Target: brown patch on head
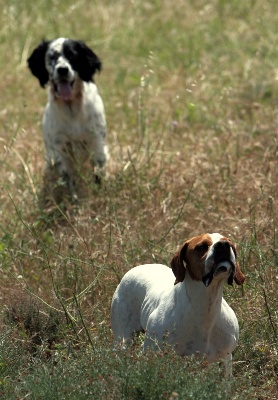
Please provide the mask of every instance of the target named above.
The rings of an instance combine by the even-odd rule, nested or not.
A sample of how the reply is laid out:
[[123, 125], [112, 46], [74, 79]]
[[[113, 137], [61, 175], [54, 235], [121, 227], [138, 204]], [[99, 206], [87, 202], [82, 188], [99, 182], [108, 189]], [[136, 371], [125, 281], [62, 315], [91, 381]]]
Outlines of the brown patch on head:
[[185, 277], [186, 269], [187, 269], [192, 279], [195, 280], [201, 281], [204, 273], [205, 267], [205, 262], [206, 256], [210, 246], [212, 245], [212, 240], [209, 234], [202, 234], [186, 241], [182, 247], [174, 256], [171, 262], [171, 266], [174, 274], [176, 278], [175, 284], [183, 281]]

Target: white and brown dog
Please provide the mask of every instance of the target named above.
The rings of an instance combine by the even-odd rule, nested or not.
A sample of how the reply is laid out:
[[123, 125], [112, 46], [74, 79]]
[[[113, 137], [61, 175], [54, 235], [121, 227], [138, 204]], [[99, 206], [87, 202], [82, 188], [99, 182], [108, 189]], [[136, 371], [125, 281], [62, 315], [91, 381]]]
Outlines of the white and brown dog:
[[213, 362], [219, 360], [225, 361], [227, 375], [231, 374], [232, 352], [237, 345], [239, 334], [238, 322], [235, 314], [223, 297], [223, 286], [226, 281], [231, 284], [235, 281], [239, 286], [243, 283], [245, 278], [239, 267], [235, 247], [231, 240], [217, 233], [199, 235], [185, 242], [181, 249], [174, 256], [171, 263], [172, 271], [168, 266], [157, 264], [149, 264], [137, 266], [126, 273], [117, 288], [112, 299], [111, 314], [111, 323], [116, 346], [129, 342], [135, 332], [145, 331], [144, 350], [149, 348], [158, 349], [166, 342], [174, 346], [176, 353], [182, 356], [197, 354], [207, 358], [208, 362]]
[[[93, 79], [94, 74], [101, 69], [102, 64], [97, 55], [83, 42], [62, 38], [51, 41], [42, 41], [29, 57], [28, 62], [29, 67], [34, 76], [37, 77], [42, 87], [49, 83], [49, 97], [43, 118], [43, 133], [46, 151], [46, 167], [51, 168], [55, 166], [68, 187], [71, 194], [75, 193], [75, 170], [77, 165], [82, 165], [84, 161], [89, 159], [93, 167], [99, 169], [103, 167], [107, 158], [107, 148], [105, 144], [106, 132], [106, 121], [103, 103]], [[95, 177], [98, 183], [99, 179], [98, 172]]]

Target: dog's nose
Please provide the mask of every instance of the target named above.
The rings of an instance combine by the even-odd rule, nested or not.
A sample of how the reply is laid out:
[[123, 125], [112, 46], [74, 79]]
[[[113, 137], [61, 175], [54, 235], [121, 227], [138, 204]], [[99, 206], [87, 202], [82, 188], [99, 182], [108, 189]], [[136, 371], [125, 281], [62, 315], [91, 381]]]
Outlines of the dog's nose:
[[214, 253], [215, 261], [218, 262], [222, 261], [223, 260], [229, 260], [230, 258], [230, 244], [228, 241], [224, 240], [220, 240], [219, 242], [215, 243], [214, 248]]
[[68, 67], [58, 67], [57, 70], [58, 74], [62, 77], [63, 77], [67, 76], [69, 71]]

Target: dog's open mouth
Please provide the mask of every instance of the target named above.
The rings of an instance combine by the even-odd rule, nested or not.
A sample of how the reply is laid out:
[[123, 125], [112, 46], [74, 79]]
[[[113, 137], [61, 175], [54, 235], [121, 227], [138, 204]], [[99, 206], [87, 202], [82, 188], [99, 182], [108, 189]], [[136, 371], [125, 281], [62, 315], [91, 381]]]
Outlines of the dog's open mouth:
[[202, 278], [203, 283], [208, 287], [211, 283], [214, 277], [215, 277], [223, 273], [230, 272], [230, 275], [228, 279], [228, 283], [230, 283], [230, 276], [232, 276], [232, 280], [235, 270], [235, 265], [229, 260], [225, 261], [222, 261], [217, 264], [209, 273]]
[[64, 101], [68, 101], [72, 99], [73, 97], [73, 87], [74, 81], [71, 82], [67, 80], [62, 80], [54, 82], [54, 85], [55, 95], [60, 98], [64, 100]]

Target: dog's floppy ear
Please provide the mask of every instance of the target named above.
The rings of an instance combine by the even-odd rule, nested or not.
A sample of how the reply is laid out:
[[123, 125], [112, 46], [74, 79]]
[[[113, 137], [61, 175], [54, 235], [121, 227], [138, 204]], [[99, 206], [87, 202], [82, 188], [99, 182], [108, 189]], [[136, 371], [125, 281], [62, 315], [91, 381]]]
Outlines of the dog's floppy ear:
[[245, 280], [245, 276], [242, 272], [237, 261], [236, 262], [235, 267], [235, 271], [234, 276], [233, 278], [237, 285], [241, 285], [243, 284]]
[[[245, 280], [245, 276], [240, 269], [238, 261], [236, 259], [235, 266], [235, 270], [234, 274], [231, 274], [228, 279], [228, 284], [231, 285], [233, 284], [233, 280], [235, 281], [237, 285], [241, 285], [243, 284]], [[234, 252], [236, 258], [237, 258], [237, 254], [236, 249], [234, 245], [232, 245], [232, 248]]]
[[37, 48], [35, 48], [33, 52], [27, 61], [29, 67], [33, 75], [38, 78], [39, 81], [41, 86], [44, 87], [48, 81], [49, 77], [48, 72], [45, 65], [45, 57], [50, 41], [45, 41], [43, 40], [39, 45]]
[[75, 41], [76, 50], [78, 54], [78, 62], [74, 65], [81, 79], [86, 82], [93, 81], [93, 76], [97, 71], [101, 71], [102, 65], [101, 61], [97, 55], [82, 41]]
[[178, 283], [183, 281], [185, 277], [186, 270], [186, 266], [184, 265], [184, 261], [186, 260], [185, 256], [189, 241], [186, 241], [180, 250], [175, 253], [171, 262], [171, 267], [176, 279], [174, 284], [176, 285]]

